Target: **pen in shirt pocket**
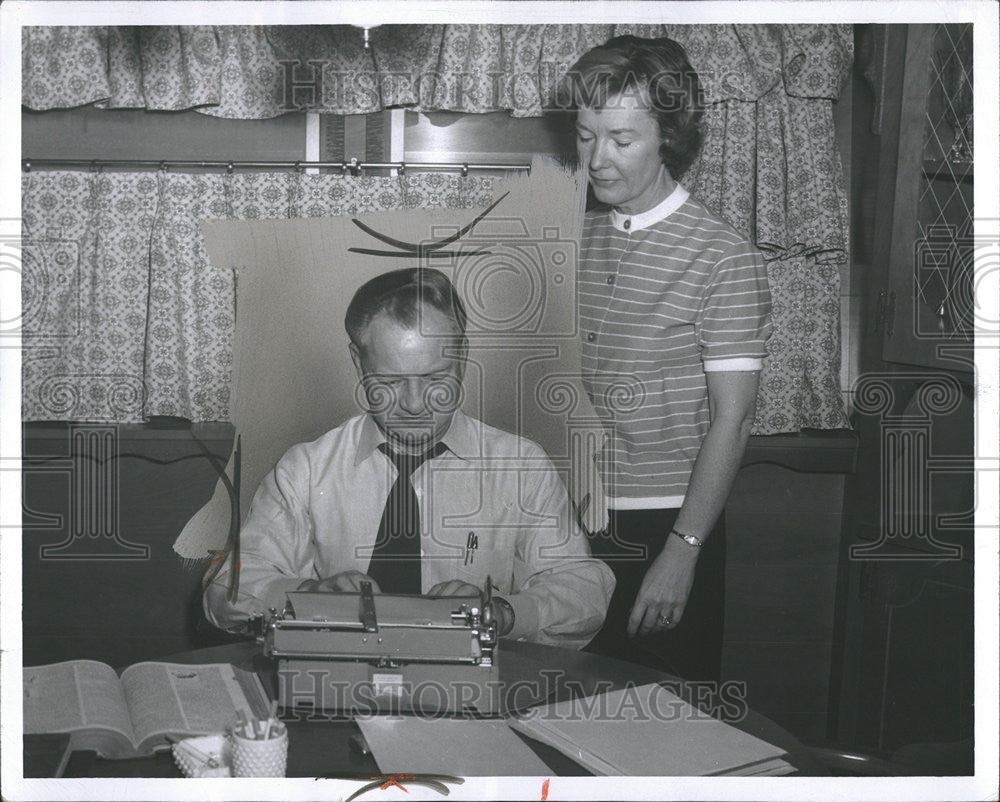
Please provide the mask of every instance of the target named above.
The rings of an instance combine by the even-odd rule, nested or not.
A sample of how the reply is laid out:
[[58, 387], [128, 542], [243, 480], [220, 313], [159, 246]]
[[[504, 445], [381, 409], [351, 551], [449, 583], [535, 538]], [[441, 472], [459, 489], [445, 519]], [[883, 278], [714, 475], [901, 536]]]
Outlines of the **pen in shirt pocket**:
[[471, 531], [468, 533], [466, 545], [464, 565], [471, 565], [474, 561], [475, 552], [478, 548], [478, 536], [473, 532]]

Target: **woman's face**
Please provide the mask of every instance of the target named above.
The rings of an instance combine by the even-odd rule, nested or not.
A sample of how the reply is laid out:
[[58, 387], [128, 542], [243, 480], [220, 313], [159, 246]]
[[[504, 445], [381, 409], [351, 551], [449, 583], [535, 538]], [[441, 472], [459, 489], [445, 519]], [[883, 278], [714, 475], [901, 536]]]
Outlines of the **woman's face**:
[[581, 163], [587, 167], [590, 182], [598, 199], [627, 214], [636, 214], [652, 208], [669, 195], [675, 185], [659, 156], [661, 141], [658, 123], [642, 98], [632, 92], [610, 97], [604, 108], [581, 107], [577, 113], [577, 151]]

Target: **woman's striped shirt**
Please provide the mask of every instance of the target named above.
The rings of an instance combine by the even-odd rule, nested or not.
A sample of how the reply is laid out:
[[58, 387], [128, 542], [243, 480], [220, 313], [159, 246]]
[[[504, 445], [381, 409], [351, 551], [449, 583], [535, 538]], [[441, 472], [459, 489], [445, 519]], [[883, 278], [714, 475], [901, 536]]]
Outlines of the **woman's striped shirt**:
[[755, 246], [679, 187], [657, 207], [632, 217], [607, 209], [587, 213], [584, 226], [579, 280], [583, 382], [609, 434], [602, 471], [610, 506], [619, 510], [679, 507], [710, 420], [705, 371], [753, 371], [760, 370], [770, 329], [770, 295], [764, 261]]

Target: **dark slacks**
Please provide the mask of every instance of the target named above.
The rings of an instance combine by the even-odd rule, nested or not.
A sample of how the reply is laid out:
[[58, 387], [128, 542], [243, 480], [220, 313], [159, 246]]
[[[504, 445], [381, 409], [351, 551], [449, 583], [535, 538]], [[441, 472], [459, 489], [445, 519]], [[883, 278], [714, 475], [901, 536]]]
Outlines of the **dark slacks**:
[[617, 582], [604, 626], [584, 650], [645, 665], [691, 680], [720, 680], [724, 620], [725, 540], [724, 522], [721, 517], [701, 551], [696, 567], [693, 585], [681, 622], [672, 629], [644, 636], [629, 637], [627, 633], [628, 619], [646, 571], [660, 552], [678, 513], [677, 509], [610, 511], [610, 526], [606, 532], [589, 536], [592, 555], [602, 559], [612, 568]]

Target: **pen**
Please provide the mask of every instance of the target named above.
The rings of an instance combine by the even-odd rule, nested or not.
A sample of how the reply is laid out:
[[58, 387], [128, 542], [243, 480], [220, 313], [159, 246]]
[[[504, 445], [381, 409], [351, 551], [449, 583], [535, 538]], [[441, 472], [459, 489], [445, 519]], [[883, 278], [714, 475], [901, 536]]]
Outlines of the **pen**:
[[465, 560], [464, 564], [468, 565], [474, 561], [474, 555], [475, 551], [478, 547], [478, 537], [475, 533], [470, 531], [468, 534], [465, 555]]

